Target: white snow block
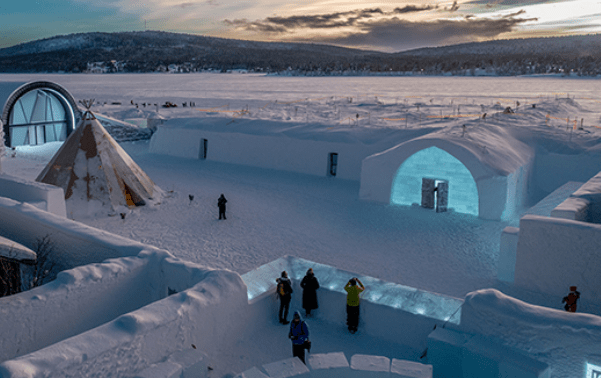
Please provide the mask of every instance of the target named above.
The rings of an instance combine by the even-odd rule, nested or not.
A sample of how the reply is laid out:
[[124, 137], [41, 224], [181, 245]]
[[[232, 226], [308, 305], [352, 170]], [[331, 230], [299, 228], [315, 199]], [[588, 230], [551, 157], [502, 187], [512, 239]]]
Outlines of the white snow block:
[[262, 372], [257, 368], [256, 367], [252, 367], [252, 368], [245, 371], [235, 376], [234, 378], [270, 378]]
[[463, 346], [466, 342], [466, 338], [465, 334], [444, 328], [438, 327], [428, 335], [428, 346], [427, 355], [428, 363], [433, 366], [433, 374], [434, 378], [458, 377], [463, 377], [463, 368], [462, 364], [463, 354]]
[[169, 358], [168, 361], [175, 363], [181, 366], [183, 371], [181, 378], [203, 378], [207, 377], [208, 371], [208, 366], [207, 364], [208, 356], [200, 350], [190, 348], [192, 349], [184, 350], [172, 354]]
[[507, 282], [512, 283], [514, 282], [515, 268], [517, 252], [517, 247], [519, 235], [519, 228], [513, 227], [505, 227], [501, 235], [499, 260], [498, 267], [498, 279]]
[[351, 361], [350, 365], [351, 371], [348, 377], [351, 378], [367, 378], [390, 377], [390, 359], [383, 356], [377, 356], [358, 354], [356, 354], [351, 357]]
[[0, 196], [13, 199], [17, 201], [30, 203], [41, 209], [59, 216], [66, 218], [67, 214], [65, 199], [65, 194], [62, 188], [52, 185], [39, 182], [31, 181], [16, 177], [4, 174], [0, 174]]
[[310, 371], [298, 357], [294, 357], [263, 365], [263, 369], [267, 372], [268, 376], [272, 378], [286, 378], [291, 377], [306, 378], [311, 376]]
[[432, 365], [409, 361], [405, 360], [393, 359], [391, 365], [391, 372], [390, 376], [396, 378], [433, 378], [433, 369]]
[[350, 366], [346, 357], [343, 352], [332, 352], [334, 353], [316, 354], [311, 354], [308, 359], [308, 365], [312, 371], [311, 375], [313, 378], [317, 378], [346, 377], [350, 375]]
[[180, 378], [182, 375], [182, 367], [175, 363], [167, 361], [162, 363], [152, 365], [147, 368], [137, 375], [136, 374], [135, 378]]
[[551, 211], [551, 217], [556, 218], [560, 218], [586, 222], [588, 218], [589, 208], [591, 204], [590, 201], [584, 198], [570, 197], [556, 207]]

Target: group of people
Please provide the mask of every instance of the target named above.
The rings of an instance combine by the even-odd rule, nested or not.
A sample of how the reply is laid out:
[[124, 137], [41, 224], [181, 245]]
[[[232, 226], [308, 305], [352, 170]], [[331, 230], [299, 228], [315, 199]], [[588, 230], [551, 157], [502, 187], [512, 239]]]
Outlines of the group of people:
[[[299, 312], [295, 311], [291, 323], [287, 319], [293, 291], [292, 287], [292, 283], [286, 271], [283, 271], [280, 277], [275, 280], [277, 284], [276, 289], [277, 296], [280, 301], [280, 305], [278, 314], [280, 323], [285, 325], [290, 324], [290, 330], [288, 336], [292, 341], [292, 347], [293, 357], [297, 357], [305, 364], [305, 350], [310, 350], [311, 344], [309, 337], [309, 329], [307, 323], [303, 321]], [[347, 293], [346, 305], [348, 330], [353, 334], [358, 330], [359, 316], [360, 295], [366, 288], [358, 278], [355, 277], [350, 279], [344, 288]], [[317, 291], [320, 287], [318, 280], [315, 276], [312, 267], [307, 272], [305, 276], [301, 281], [300, 286], [303, 290], [302, 302], [302, 306], [305, 311], [305, 317], [311, 317], [311, 311], [318, 308]]]

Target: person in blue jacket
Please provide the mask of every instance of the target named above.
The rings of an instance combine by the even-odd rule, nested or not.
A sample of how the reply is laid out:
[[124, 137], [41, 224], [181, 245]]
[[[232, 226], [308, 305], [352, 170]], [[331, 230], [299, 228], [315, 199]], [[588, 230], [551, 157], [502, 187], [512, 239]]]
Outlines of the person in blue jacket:
[[308, 340], [309, 334], [309, 330], [307, 324], [301, 318], [300, 312], [296, 311], [293, 316], [293, 320], [290, 324], [290, 328], [289, 337], [292, 341], [292, 347], [293, 357], [298, 357], [305, 365], [305, 354], [306, 344], [305, 344]]

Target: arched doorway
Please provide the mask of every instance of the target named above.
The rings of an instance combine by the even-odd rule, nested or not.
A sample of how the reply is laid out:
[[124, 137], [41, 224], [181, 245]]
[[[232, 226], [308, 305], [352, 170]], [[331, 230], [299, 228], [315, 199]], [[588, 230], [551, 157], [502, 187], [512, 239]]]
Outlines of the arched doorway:
[[471, 173], [462, 162], [447, 152], [437, 147], [430, 147], [419, 151], [408, 158], [401, 164], [394, 178], [391, 193], [391, 204], [410, 205], [421, 202], [422, 179], [429, 178], [448, 181], [448, 208], [460, 213], [479, 215], [479, 198], [476, 183]]

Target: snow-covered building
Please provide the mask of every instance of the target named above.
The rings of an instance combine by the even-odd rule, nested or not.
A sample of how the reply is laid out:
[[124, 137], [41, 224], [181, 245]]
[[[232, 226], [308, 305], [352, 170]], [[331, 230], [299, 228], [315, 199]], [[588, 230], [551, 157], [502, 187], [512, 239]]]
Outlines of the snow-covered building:
[[36, 81], [28, 83], [16, 82], [0, 82], [0, 103], [2, 107], [1, 119], [4, 127], [5, 145], [12, 147], [22, 145], [38, 145], [53, 141], [64, 141], [74, 129], [81, 117], [81, 113], [72, 95], [63, 87], [56, 83], [45, 81]]
[[448, 186], [448, 207], [460, 213], [472, 214], [484, 219], [498, 220], [512, 218], [526, 199], [528, 181], [534, 158], [534, 152], [532, 148], [514, 138], [499, 127], [490, 126], [477, 128], [466, 133], [458, 130], [444, 130], [407, 141], [383, 152], [375, 154], [365, 159], [362, 166], [360, 195], [362, 199], [403, 205], [422, 204], [424, 179], [442, 182]]
[[445, 128], [436, 132], [429, 128], [416, 129], [360, 128], [338, 126], [335, 131], [318, 124], [294, 124], [260, 120], [241, 119], [224, 126], [224, 118], [186, 118], [167, 120], [151, 138], [150, 152], [195, 159], [208, 160], [353, 180], [361, 182], [360, 199], [402, 205], [420, 204], [422, 179], [427, 178], [448, 182], [448, 208], [460, 213], [472, 214], [484, 219], [497, 220], [511, 218], [525, 201], [534, 157], [534, 150], [499, 127], [492, 125], [482, 125], [465, 130], [458, 126]]

